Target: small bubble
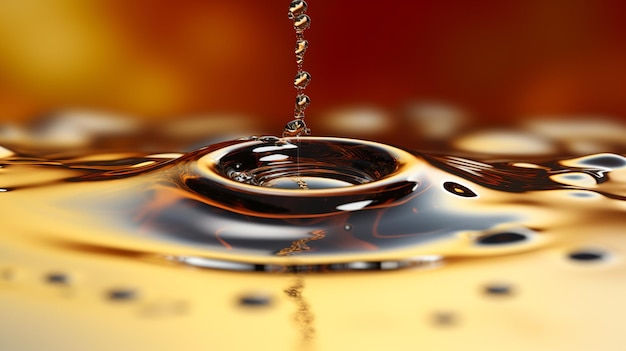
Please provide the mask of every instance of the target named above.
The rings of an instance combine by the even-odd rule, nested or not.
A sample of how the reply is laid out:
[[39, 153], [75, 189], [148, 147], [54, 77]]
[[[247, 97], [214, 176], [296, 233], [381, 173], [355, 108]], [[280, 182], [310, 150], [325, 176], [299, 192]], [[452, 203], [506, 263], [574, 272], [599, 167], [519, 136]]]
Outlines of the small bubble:
[[477, 243], [481, 245], [493, 245], [508, 244], [527, 240], [527, 236], [522, 234], [510, 232], [506, 232], [502, 233], [498, 233], [485, 236], [478, 239]]
[[107, 294], [107, 298], [110, 300], [119, 301], [125, 301], [132, 300], [136, 298], [137, 298], [137, 292], [133, 289], [112, 289], [114, 290], [110, 290]]
[[349, 231], [353, 228], [352, 227], [350, 224], [345, 224], [344, 226], [344, 230]]
[[305, 13], [308, 7], [307, 3], [305, 1], [301, 0], [294, 0], [290, 3], [289, 7], [289, 11], [288, 15], [289, 19], [293, 19]]
[[58, 273], [54, 272], [56, 273], [51, 273], [46, 276], [46, 280], [49, 284], [53, 284], [64, 285], [69, 284], [70, 280], [69, 276], [66, 274], [62, 273]]
[[311, 18], [307, 15], [303, 14], [298, 16], [294, 19], [294, 29], [295, 29], [297, 33], [301, 33], [305, 30], [309, 28], [310, 28]]
[[302, 94], [296, 95], [295, 108], [298, 111], [302, 111], [307, 108], [310, 104], [310, 98], [306, 95]]
[[294, 79], [294, 86], [298, 89], [304, 89], [309, 84], [311, 79], [311, 75], [307, 72], [306, 71], [302, 71], [297, 73]]
[[445, 182], [443, 185], [444, 189], [453, 194], [456, 195], [463, 197], [477, 197], [478, 195], [471, 190], [464, 186], [457, 183], [451, 182]]
[[308, 41], [303, 39], [300, 39], [296, 41], [295, 55], [304, 55], [308, 47]]
[[568, 256], [569, 259], [577, 261], [585, 261], [583, 262], [597, 261], [601, 260], [605, 258], [605, 253], [597, 250], [580, 250], [570, 253]]

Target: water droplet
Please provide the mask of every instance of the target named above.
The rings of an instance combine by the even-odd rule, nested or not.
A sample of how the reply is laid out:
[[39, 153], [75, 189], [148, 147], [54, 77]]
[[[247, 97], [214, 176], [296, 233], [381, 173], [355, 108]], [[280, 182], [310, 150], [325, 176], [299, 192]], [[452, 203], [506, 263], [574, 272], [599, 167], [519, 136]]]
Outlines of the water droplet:
[[302, 0], [295, 0], [290, 3], [289, 7], [289, 11], [288, 15], [289, 19], [293, 19], [300, 15], [304, 14], [307, 10], [308, 6], [306, 2]]
[[298, 39], [296, 42], [295, 54], [298, 55], [304, 55], [308, 47], [308, 41], [303, 39]]
[[113, 289], [113, 290], [108, 291], [107, 296], [109, 300], [120, 301], [126, 301], [136, 299], [138, 294], [137, 294], [136, 290], [132, 289]]
[[508, 244], [527, 240], [527, 236], [519, 233], [509, 232], [505, 232], [503, 233], [499, 233], [487, 235], [482, 237], [477, 240], [477, 243], [481, 245], [495, 245]]
[[581, 250], [570, 253], [568, 256], [569, 259], [577, 261], [589, 262], [592, 261], [597, 261], [601, 260], [605, 258], [605, 253], [601, 251], [595, 250]]
[[305, 30], [309, 28], [310, 28], [311, 18], [307, 15], [303, 14], [298, 16], [294, 19], [294, 29], [295, 29], [297, 33], [301, 33]]
[[303, 119], [296, 119], [287, 123], [283, 132], [283, 137], [291, 137], [295, 136], [306, 135], [310, 133], [310, 130], [307, 128], [305, 123]]
[[302, 111], [307, 108], [310, 104], [310, 99], [307, 95], [303, 94], [300, 94], [296, 96], [295, 107], [296, 111]]
[[453, 194], [456, 195], [463, 197], [477, 197], [478, 195], [471, 190], [464, 186], [457, 183], [451, 182], [445, 182], [443, 185], [444, 189]]
[[294, 79], [294, 86], [298, 89], [303, 89], [307, 87], [311, 80], [311, 76], [308, 72], [304, 71], [302, 71], [297, 73]]

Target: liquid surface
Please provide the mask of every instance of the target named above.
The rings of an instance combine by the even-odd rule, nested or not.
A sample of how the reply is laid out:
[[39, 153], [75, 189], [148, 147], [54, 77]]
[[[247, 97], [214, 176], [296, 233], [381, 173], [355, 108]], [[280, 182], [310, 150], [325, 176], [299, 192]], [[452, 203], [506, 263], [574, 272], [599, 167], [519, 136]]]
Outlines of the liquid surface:
[[[624, 213], [626, 206], [626, 159], [622, 154], [605, 152], [573, 157], [475, 158], [402, 149], [359, 140], [305, 137], [283, 143], [273, 136], [223, 142], [185, 153], [100, 152], [71, 148], [36, 153], [17, 143], [0, 150], [0, 194], [4, 229], [0, 237], [0, 303], [6, 317], [0, 321], [4, 349], [36, 349], [41, 343], [99, 349], [167, 349], [183, 343], [189, 349], [303, 349], [338, 350], [350, 347], [373, 351], [389, 345], [432, 346], [453, 350], [479, 337], [487, 340], [480, 349], [553, 349], [566, 345], [568, 349], [583, 350], [600, 345], [607, 349], [624, 341], [617, 323], [610, 322], [626, 311], [619, 300], [623, 292]], [[22, 335], [35, 322], [47, 325], [33, 339]], [[307, 181], [311, 189], [299, 190], [296, 173]], [[550, 332], [548, 338], [535, 338], [537, 327]], [[573, 341], [569, 330], [590, 330]], [[115, 330], [117, 337], [105, 337], [101, 330]], [[525, 341], [511, 346], [511, 340]]]

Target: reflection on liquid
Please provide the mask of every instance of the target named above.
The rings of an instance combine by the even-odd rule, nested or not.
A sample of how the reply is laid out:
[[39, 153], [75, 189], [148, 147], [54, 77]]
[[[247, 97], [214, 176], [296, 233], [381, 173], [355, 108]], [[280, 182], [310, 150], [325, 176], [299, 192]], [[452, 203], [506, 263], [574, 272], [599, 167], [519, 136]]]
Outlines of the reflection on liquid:
[[[484, 350], [566, 349], [613, 348], [624, 343], [617, 317], [626, 311], [620, 302], [624, 244], [623, 235], [626, 188], [626, 159], [618, 147], [583, 156], [534, 155], [526, 157], [501, 152], [472, 158], [462, 149], [445, 153], [420, 152], [367, 142], [327, 138], [301, 138], [293, 147], [276, 144], [278, 138], [247, 138], [213, 145], [190, 152], [98, 152], [96, 148], [79, 149], [62, 147], [44, 153], [23, 140], [0, 148], [0, 180], [3, 232], [0, 236], [0, 304], [5, 318], [0, 319], [1, 349], [37, 349], [44, 343], [66, 349], [151, 349], [182, 347], [193, 349], [380, 349], [394, 345], [458, 350], [481, 336]], [[293, 185], [293, 159], [299, 152], [310, 189], [304, 191]], [[33, 339], [23, 332], [34, 325], [45, 325]], [[570, 330], [588, 330], [572, 339]], [[556, 150], [567, 143], [552, 140]]]

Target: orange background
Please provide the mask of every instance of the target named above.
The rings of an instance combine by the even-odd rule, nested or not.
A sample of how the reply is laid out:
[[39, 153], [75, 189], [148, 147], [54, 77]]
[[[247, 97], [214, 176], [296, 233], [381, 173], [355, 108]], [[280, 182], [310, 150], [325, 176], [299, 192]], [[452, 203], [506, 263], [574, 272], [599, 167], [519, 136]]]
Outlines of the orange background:
[[[309, 0], [309, 12], [313, 26], [304, 34], [311, 43], [303, 66], [314, 76], [307, 92], [313, 100], [308, 116], [336, 106], [365, 103], [394, 109], [411, 100], [426, 99], [451, 103], [471, 111], [478, 120], [492, 124], [530, 115], [599, 113], [617, 117], [626, 115], [626, 22], [624, 1], [544, 0], [506, 1], [401, 1], [385, 2]], [[60, 1], [28, 0], [0, 2], [0, 120], [32, 119], [49, 112], [70, 107], [84, 107], [117, 111], [152, 119], [174, 118], [216, 111], [242, 112], [283, 122], [290, 118], [295, 92], [291, 84], [296, 69], [293, 54], [295, 35], [286, 15], [289, 1], [242, 1], [66, 0]]]

